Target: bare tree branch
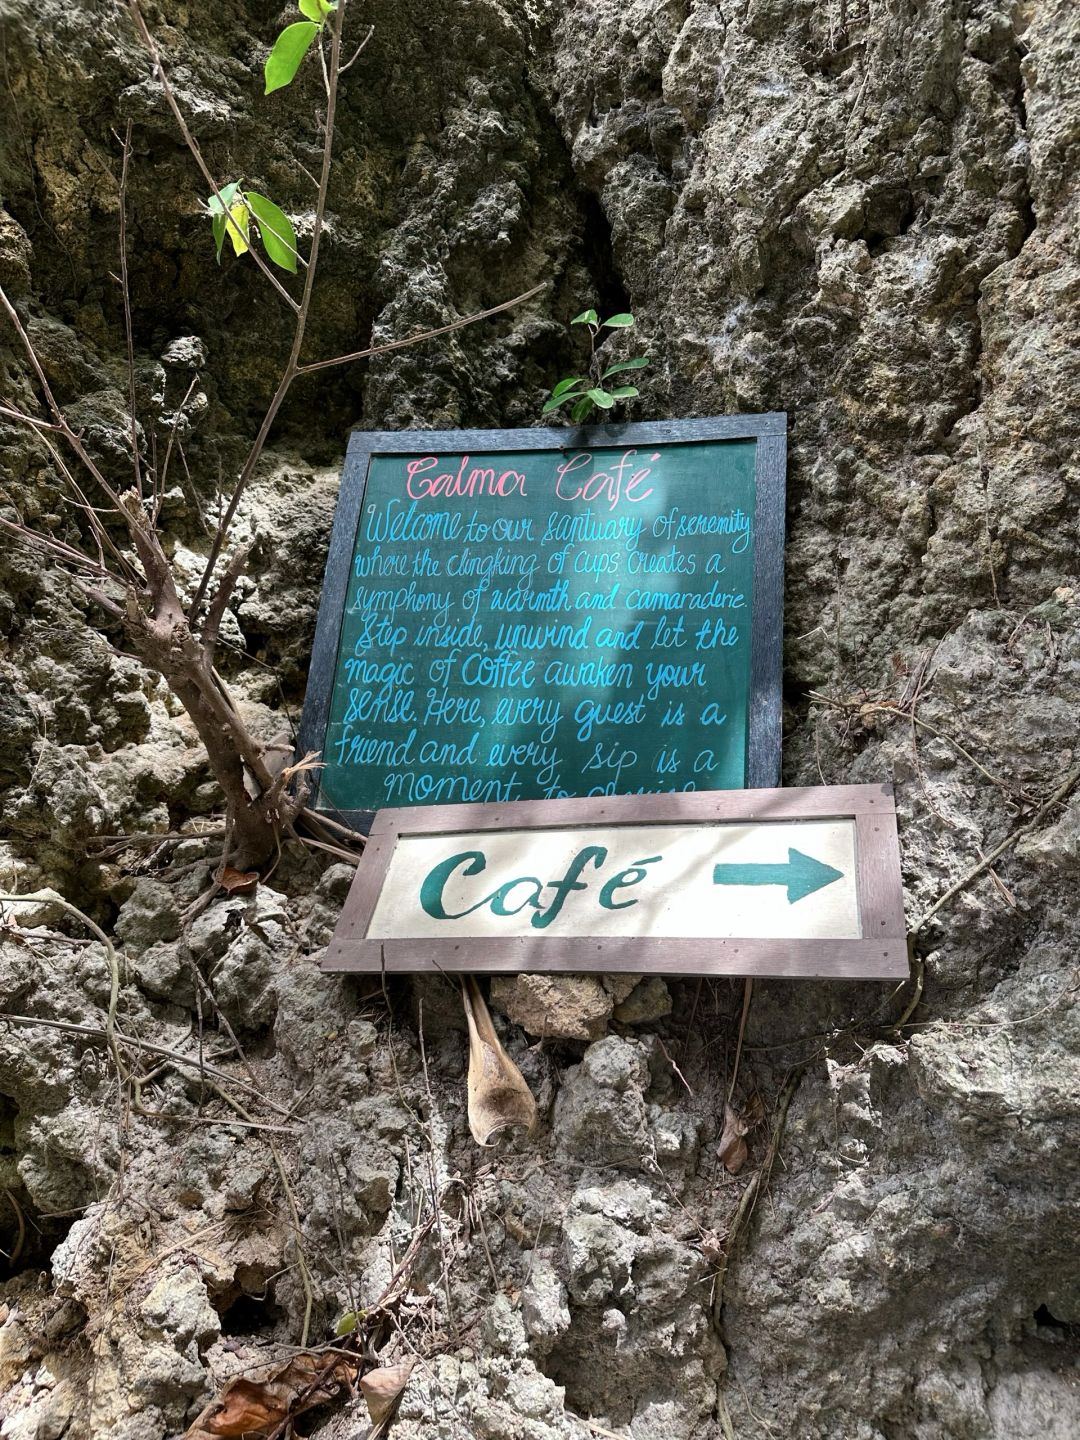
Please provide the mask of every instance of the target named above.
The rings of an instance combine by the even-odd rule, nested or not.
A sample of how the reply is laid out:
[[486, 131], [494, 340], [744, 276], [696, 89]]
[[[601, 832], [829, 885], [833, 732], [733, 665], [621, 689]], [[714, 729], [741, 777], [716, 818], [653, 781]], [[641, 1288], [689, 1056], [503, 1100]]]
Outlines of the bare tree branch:
[[114, 618], [123, 622], [125, 614], [123, 607], [94, 587], [86, 585], [79, 577], [72, 577], [77, 585], [89, 600], [104, 610]]
[[27, 425], [38, 430], [62, 433], [61, 428], [58, 424], [40, 419], [29, 415], [13, 406], [0, 405], [0, 417], [11, 419]]
[[222, 577], [218, 590], [209, 606], [201, 634], [202, 643], [208, 656], [212, 660], [216, 650], [220, 628], [230, 598], [245, 567], [253, 546], [253, 542], [240, 548], [234, 553]]
[[118, 564], [125, 583], [141, 584], [141, 579], [115, 543], [100, 518], [103, 511], [92, 505], [50, 438], [50, 434], [65, 434], [63, 426], [40, 421], [14, 408], [0, 407], [0, 413], [27, 425], [46, 448], [53, 462], [69, 487], [78, 507], [86, 514], [98, 553], [100, 565], [105, 569], [104, 549], [108, 549]]
[[[189, 128], [177, 101], [159, 51], [143, 16], [138, 0], [128, 0], [131, 15], [142, 42], [151, 58], [164, 95], [185, 143], [212, 193], [222, 205], [223, 213], [228, 214], [228, 208], [222, 199], [219, 187], [204, 160], [200, 149]], [[250, 252], [256, 265], [273, 287], [295, 313], [299, 312], [299, 305], [274, 275], [270, 267], [252, 246]]]
[[495, 306], [466, 316], [440, 327], [416, 333], [398, 340], [383, 343], [358, 351], [319, 361], [302, 364], [298, 370], [298, 374], [307, 374], [370, 357], [410, 347], [424, 341], [456, 331], [506, 311], [534, 297], [547, 287], [549, 281], [544, 281], [525, 292]]
[[71, 428], [51, 389], [40, 359], [18, 314], [2, 287], [0, 287], [0, 307], [4, 310], [17, 334], [37, 377], [60, 432], [72, 447], [83, 464], [114, 506], [121, 508], [119, 496], [102, 474], [86, 450], [81, 438]]
[[155, 500], [153, 517], [155, 525], [158, 519], [167, 481], [170, 464], [179, 424], [184, 415], [184, 411], [200, 377], [197, 373], [192, 379], [184, 396], [173, 415], [170, 425], [164, 460], [160, 473], [155, 469]]
[[22, 522], [11, 521], [0, 515], [0, 529], [28, 543], [53, 555], [64, 562], [91, 572], [101, 577], [118, 580], [103, 564], [78, 549], [43, 532], [36, 530]]
[[129, 166], [131, 151], [132, 122], [129, 118], [122, 144], [122, 159], [119, 192], [119, 229], [120, 279], [123, 302], [129, 399], [130, 436], [135, 489], [141, 497], [143, 491], [143, 481], [139, 454], [133, 333], [127, 254], [127, 195]]

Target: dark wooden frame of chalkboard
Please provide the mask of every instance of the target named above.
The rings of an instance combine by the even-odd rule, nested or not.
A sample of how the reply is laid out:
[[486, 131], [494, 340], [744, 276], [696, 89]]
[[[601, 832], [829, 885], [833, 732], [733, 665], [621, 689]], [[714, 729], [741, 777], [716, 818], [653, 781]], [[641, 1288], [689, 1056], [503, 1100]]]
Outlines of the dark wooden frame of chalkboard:
[[[358, 870], [321, 966], [324, 971], [372, 973], [603, 973], [899, 980], [909, 973], [898, 833], [893, 788], [888, 783], [844, 786], [691, 792], [406, 808], [378, 811], [362, 866]], [[368, 931], [399, 840], [416, 836], [470, 836], [485, 831], [550, 830], [658, 824], [768, 823], [825, 819], [855, 821], [856, 887], [861, 938], [679, 938], [648, 935], [612, 937], [539, 934], [526, 937], [368, 938]]]
[[[783, 580], [785, 521], [787, 416], [782, 412], [594, 427], [456, 431], [351, 432], [331, 536], [296, 755], [323, 752], [330, 711], [339, 642], [348, 591], [350, 569], [371, 460], [375, 456], [437, 451], [475, 454], [508, 451], [546, 451], [752, 439], [756, 441], [753, 594], [750, 703], [748, 719], [747, 788], [772, 787], [780, 782]], [[375, 810], [324, 810], [363, 835], [369, 833]]]

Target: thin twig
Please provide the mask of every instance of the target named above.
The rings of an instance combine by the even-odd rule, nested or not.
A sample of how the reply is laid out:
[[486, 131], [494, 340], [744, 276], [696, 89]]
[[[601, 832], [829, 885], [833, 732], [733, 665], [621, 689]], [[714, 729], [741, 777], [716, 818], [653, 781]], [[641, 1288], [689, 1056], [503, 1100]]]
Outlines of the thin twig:
[[174, 413], [170, 424], [164, 460], [160, 473], [155, 470], [156, 494], [154, 517], [156, 524], [164, 494], [174, 446], [180, 421], [184, 416], [184, 411], [200, 378], [197, 372], [193, 377], [183, 398]]
[[0, 405], [0, 416], [23, 423], [33, 428], [41, 430], [62, 433], [61, 427], [56, 423], [47, 421], [28, 415], [14, 406]]
[[99, 562], [61, 541], [18, 522], [10, 521], [0, 515], [0, 528], [25, 541], [51, 553], [66, 563], [85, 568], [103, 578], [117, 578]]
[[747, 977], [744, 982], [743, 1000], [737, 1039], [737, 1044], [734, 1063], [727, 1099], [729, 1106], [733, 1097], [738, 1076], [745, 1030], [751, 1001], [753, 986], [752, 978]]
[[[290, 1112], [267, 1097], [255, 1086], [208, 1064], [201, 1065], [198, 1057], [187, 1056], [181, 1052], [115, 1031], [116, 1042], [136, 1052], [142, 1051], [166, 1057], [174, 1062], [202, 1072], [225, 1083], [236, 1086], [253, 1093], [270, 1108], [285, 1116], [289, 1116]], [[107, 1032], [102, 1028], [0, 1011], [0, 1023], [13, 1024], [23, 1028], [43, 1027], [63, 1033], [80, 1035], [99, 1042], [107, 1040]]]
[[674, 1072], [677, 1076], [689, 1095], [693, 1096], [693, 1090], [679, 1066], [674, 1060], [667, 1049], [662, 1038], [658, 1035], [655, 1036], [660, 1049], [666, 1059]]
[[87, 451], [80, 436], [72, 430], [50, 386], [41, 361], [15, 308], [4, 290], [0, 286], [0, 307], [8, 317], [30, 362], [58, 428], [110, 502], [117, 510], [123, 512], [124, 508], [117, 493], [105, 478]]
[[[115, 948], [106, 933], [80, 909], [58, 895], [48, 895], [46, 903], [57, 906], [83, 923], [105, 948], [110, 974], [110, 995], [104, 1030], [104, 1035], [118, 1073], [123, 1081], [131, 1077], [119, 1054], [116, 1026], [119, 992], [119, 966]], [[0, 893], [0, 902], [19, 904], [43, 904], [41, 896]]]
[[[574, 1415], [576, 1419], [593, 1433], [606, 1438], [606, 1440], [629, 1440], [626, 1435], [608, 1429], [589, 1417]], [[568, 1409], [566, 1414], [573, 1414]]]
[[14, 1271], [23, 1249], [26, 1235], [26, 1225], [24, 1213], [13, 1191], [9, 1188], [5, 1188], [3, 1192], [15, 1213], [17, 1228], [16, 1240], [12, 1249], [6, 1256], [9, 1268]]
[[357, 60], [374, 34], [375, 27], [373, 25], [368, 28], [368, 33], [360, 43], [349, 60], [341, 66], [339, 73], [342, 74], [346, 73]]
[[1067, 797], [1080, 781], [1080, 767], [1076, 767], [1060, 787], [1040, 806], [1028, 822], [1019, 827], [942, 895], [911, 927], [911, 935], [918, 934], [935, 914], [957, 894], [964, 889], [976, 878], [991, 867], [994, 861], [1014, 846], [1019, 839], [1036, 828], [1048, 811]]
[[298, 367], [298, 374], [307, 374], [354, 361], [402, 349], [458, 330], [508, 310], [532, 298], [545, 289], [550, 282], [545, 281], [507, 301], [434, 329], [416, 333], [401, 339], [372, 346], [362, 350], [319, 361], [306, 363]]
[[761, 1165], [754, 1174], [742, 1195], [726, 1237], [724, 1255], [716, 1273], [713, 1295], [714, 1314], [719, 1315], [723, 1305], [726, 1279], [729, 1263], [741, 1234], [753, 1211], [759, 1193], [768, 1180], [780, 1146], [789, 1107], [806, 1067], [804, 1063], [790, 1073], [779, 1095], [769, 1142]]
[[842, 711], [864, 711], [869, 714], [879, 713], [896, 716], [907, 720], [946, 742], [973, 765], [987, 780], [1007, 794], [1015, 793], [1017, 786], [993, 774], [968, 750], [952, 736], [918, 715], [890, 702], [867, 701], [865, 706], [839, 700], [815, 691], [809, 691], [808, 698], [830, 708]]
[[717, 1413], [721, 1423], [724, 1440], [736, 1440], [735, 1434], [723, 1389], [718, 1387], [717, 1396]]
[[209, 1127], [237, 1127], [282, 1134], [298, 1135], [304, 1132], [297, 1127], [240, 1119], [224, 1119], [220, 1117], [209, 1117], [205, 1115], [183, 1116], [171, 1111], [152, 1110], [144, 1107], [132, 1107], [131, 1113], [138, 1115], [143, 1118], [187, 1125]]
[[127, 255], [127, 207], [128, 177], [131, 152], [132, 120], [128, 118], [122, 148], [121, 176], [119, 190], [119, 232], [120, 278], [124, 315], [130, 434], [135, 491], [139, 496], [143, 495], [143, 478], [139, 455], [133, 329]]
[[906, 1025], [921, 1001], [925, 979], [925, 959], [914, 954], [914, 940], [929, 922], [946, 904], [992, 866], [998, 858], [1009, 850], [1025, 835], [1035, 829], [1050, 810], [1067, 798], [1080, 781], [1080, 767], [1076, 767], [1048, 799], [1041, 804], [1029, 820], [1014, 831], [1000, 844], [943, 893], [925, 913], [914, 922], [909, 931], [908, 946], [913, 992], [901, 1015], [893, 1024], [898, 1029]]
[[106, 529], [100, 516], [118, 514], [113, 508], [105, 509], [93, 506], [65, 462], [57, 447], [46, 434], [39, 432], [38, 438], [48, 451], [53, 461], [75, 498], [77, 505], [86, 515], [98, 552], [99, 562], [106, 571], [104, 550], [108, 550], [115, 560], [122, 580], [118, 583], [138, 586], [141, 582], [139, 576], [127, 557], [119, 548]]

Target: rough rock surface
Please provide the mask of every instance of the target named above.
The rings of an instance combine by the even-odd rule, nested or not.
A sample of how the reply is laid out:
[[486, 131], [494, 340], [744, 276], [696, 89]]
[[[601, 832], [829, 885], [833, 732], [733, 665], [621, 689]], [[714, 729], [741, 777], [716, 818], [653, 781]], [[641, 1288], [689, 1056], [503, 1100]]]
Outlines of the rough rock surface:
[[641, 980], [633, 976], [552, 975], [494, 977], [491, 983], [491, 1000], [507, 1017], [533, 1035], [543, 1039], [589, 1040], [603, 1036], [612, 1017], [625, 1024], [637, 1024], [655, 1020], [671, 1011], [671, 1000], [666, 985], [657, 976]]
[[[219, 799], [190, 726], [160, 680], [109, 646], [80, 590], [38, 555], [5, 538], [0, 550], [0, 887], [41, 898], [24, 913], [0, 899], [0, 1010], [78, 1029], [0, 1026], [0, 1243], [15, 1269], [0, 1295], [0, 1431], [6, 1439], [157, 1440], [179, 1433], [227, 1378], [334, 1324], [381, 1294], [437, 1196], [441, 1207], [398, 1315], [407, 1346], [422, 1350], [393, 1432], [403, 1440], [564, 1440], [614, 1430], [640, 1440], [706, 1440], [768, 1433], [814, 1440], [1063, 1440], [1080, 1429], [1078, 1205], [1080, 793], [1040, 809], [1080, 761], [1080, 585], [1076, 579], [1080, 397], [1080, 13], [1071, 0], [738, 0], [364, 2], [353, 21], [376, 27], [343, 95], [325, 270], [311, 325], [316, 353], [336, 353], [465, 314], [550, 278], [547, 292], [510, 316], [297, 386], [240, 515], [237, 538], [259, 541], [226, 621], [223, 666], [252, 726], [287, 746], [302, 689], [347, 428], [530, 424], [573, 351], [564, 320], [587, 302], [633, 310], [652, 353], [639, 419], [781, 408], [790, 414], [784, 783], [893, 780], [898, 788], [907, 895], [926, 987], [905, 1028], [889, 1028], [913, 997], [862, 984], [757, 984], [733, 1098], [762, 1114], [737, 1177], [716, 1160], [741, 1011], [741, 986], [680, 983], [663, 996], [607, 989], [574, 1039], [558, 1038], [508, 1001], [504, 1041], [536, 1093], [543, 1120], [536, 1144], [492, 1156], [468, 1140], [460, 1007], [443, 981], [412, 991], [321, 977], [314, 963], [342, 902], [349, 873], [287, 849], [270, 882], [184, 921], [214, 862]], [[53, 385], [108, 475], [125, 479], [125, 365], [116, 270], [118, 131], [133, 122], [129, 225], [137, 386], [143, 423], [182, 442], [161, 511], [181, 576], [195, 577], [219, 491], [260, 419], [287, 344], [287, 313], [240, 260], [214, 267], [198, 178], [159, 99], [123, 8], [108, 0], [0, 0], [0, 283], [26, 318]], [[286, 9], [238, 0], [207, 8], [148, 0], [147, 11], [209, 162], [272, 194], [301, 219], [310, 207], [320, 78], [264, 100], [258, 70]], [[79, 540], [48, 450], [0, 415], [2, 513]], [[796, 1081], [769, 1189], [730, 1243], [739, 1198], [765, 1158], [782, 1089]], [[32, 408], [36, 386], [0, 316], [0, 395]], [[314, 1421], [325, 1440], [357, 1433], [363, 1413], [346, 1401]], [[1019, 840], [924, 922], [934, 903], [1019, 830]], [[116, 949], [50, 901], [50, 889], [87, 911]], [[120, 1035], [122, 1080], [105, 1042], [113, 988]], [[106, 836], [188, 836], [119, 847]]]

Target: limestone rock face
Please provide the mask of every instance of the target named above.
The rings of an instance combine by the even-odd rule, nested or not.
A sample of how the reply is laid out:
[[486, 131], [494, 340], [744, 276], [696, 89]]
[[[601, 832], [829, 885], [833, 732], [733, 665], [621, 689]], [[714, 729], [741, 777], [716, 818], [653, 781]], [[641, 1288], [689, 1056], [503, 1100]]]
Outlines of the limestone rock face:
[[613, 1009], [612, 999], [599, 978], [589, 976], [531, 975], [512, 977], [496, 977], [491, 984], [491, 1002], [514, 1022], [540, 1038], [579, 1040], [596, 1039], [604, 1033]]
[[[926, 987], [898, 1031], [909, 998], [872, 985], [757, 982], [735, 1077], [741, 984], [499, 981], [506, 1046], [536, 1094], [543, 1121], [534, 1149], [479, 1157], [468, 1136], [460, 999], [444, 976], [412, 991], [318, 972], [349, 874], [289, 846], [257, 893], [201, 905], [221, 850], [222, 803], [191, 725], [160, 679], [114, 648], [83, 587], [8, 532], [0, 546], [0, 891], [39, 896], [33, 907], [0, 906], [0, 1012], [42, 1024], [0, 1024], [0, 1245], [16, 1271], [0, 1293], [0, 1428], [5, 1436], [156, 1440], [180, 1433], [228, 1379], [310, 1338], [377, 1300], [437, 1205], [399, 1321], [422, 1353], [393, 1428], [398, 1440], [569, 1440], [607, 1431], [676, 1440], [768, 1433], [818, 1440], [1020, 1440], [1080, 1430], [1076, 996], [1080, 667], [1078, 574], [1080, 13], [1072, 0], [825, 0], [364, 1], [353, 0], [355, 39], [375, 28], [342, 93], [325, 259], [307, 338], [311, 359], [391, 340], [550, 283], [529, 305], [448, 338], [303, 380], [284, 406], [234, 532], [256, 548], [225, 616], [220, 666], [251, 728], [285, 748], [302, 695], [347, 429], [536, 424], [546, 390], [581, 359], [564, 322], [587, 304], [633, 311], [651, 356], [634, 419], [780, 409], [789, 413], [784, 784], [892, 781], [897, 786], [906, 892]], [[180, 578], [195, 583], [218, 506], [272, 394], [289, 342], [291, 314], [241, 257], [215, 265], [202, 180], [178, 138], [124, 8], [105, 0], [0, 0], [0, 285], [23, 317], [57, 396], [111, 482], [130, 484], [124, 327], [117, 289], [118, 135], [133, 125], [128, 228], [136, 392], [142, 433], [176, 441], [160, 513]], [[260, 65], [291, 7], [146, 5], [191, 129], [215, 174], [257, 186], [309, 227], [322, 81], [314, 64], [285, 92], [263, 98]], [[0, 414], [0, 513], [79, 545], [86, 533], [44, 440]], [[40, 415], [35, 377], [0, 314], [0, 399]], [[770, 1145], [779, 1095], [796, 1076], [779, 1158], [748, 1219], [735, 1218]], [[734, 1178], [716, 1158], [731, 1080], [750, 1155]], [[367, 1423], [345, 1395], [316, 1432], [326, 1440]], [[65, 896], [113, 938], [109, 949], [51, 897]], [[124, 1036], [118, 1076], [108, 1033]]]

